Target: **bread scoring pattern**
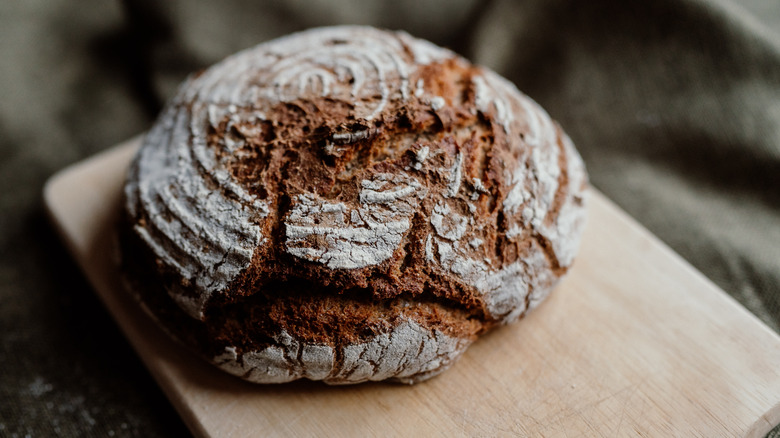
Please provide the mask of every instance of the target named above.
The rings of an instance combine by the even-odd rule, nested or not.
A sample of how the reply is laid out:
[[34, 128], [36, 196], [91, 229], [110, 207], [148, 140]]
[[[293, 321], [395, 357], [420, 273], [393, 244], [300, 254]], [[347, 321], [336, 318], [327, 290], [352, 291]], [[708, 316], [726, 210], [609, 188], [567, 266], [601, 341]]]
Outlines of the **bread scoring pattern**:
[[[352, 269], [375, 265], [391, 257], [400, 244], [406, 231], [410, 228], [416, 202], [425, 197], [426, 191], [419, 181], [405, 174], [375, 174], [373, 180], [362, 180], [358, 208], [352, 210], [343, 203], [332, 203], [307, 195], [298, 195], [294, 200], [292, 209], [285, 222], [287, 251], [294, 256], [321, 263], [332, 269]], [[313, 246], [297, 246], [313, 236], [321, 236]], [[393, 189], [380, 191], [389, 186]]]
[[[125, 189], [127, 215], [135, 237], [153, 256], [166, 293], [177, 308], [208, 330], [199, 343], [207, 344], [204, 354], [223, 369], [253, 381], [270, 383], [306, 378], [340, 384], [389, 378], [407, 382], [420, 381], [446, 369], [479, 335], [498, 324], [512, 322], [542, 301], [574, 260], [584, 222], [586, 176], [584, 166], [570, 140], [540, 106], [494, 72], [473, 66], [452, 52], [401, 33], [347, 25], [302, 32], [248, 49], [190, 77], [164, 110], [134, 161]], [[358, 331], [344, 341], [320, 332], [342, 324], [335, 309], [332, 321], [316, 325], [294, 316], [297, 294], [312, 300], [344, 296], [381, 314], [369, 322], [348, 322]], [[245, 301], [248, 321], [237, 323], [224, 315]], [[185, 339], [181, 327], [167, 324], [172, 335]], [[285, 284], [306, 284], [286, 291]]]
[[[400, 34], [395, 38], [387, 38], [387, 34], [366, 29], [341, 27], [297, 34], [233, 55], [204, 73], [185, 82], [145, 140], [146, 145], [134, 162], [126, 194], [131, 215], [140, 214], [148, 220], [135, 230], [165, 263], [175, 268], [198, 292], [170, 290], [171, 295], [192, 316], [202, 318], [204, 304], [215, 291], [223, 290], [250, 263], [253, 252], [264, 241], [259, 228], [251, 219], [264, 216], [268, 205], [250, 195], [230, 178], [225, 165], [206, 144], [206, 130], [226, 117], [236, 126], [242, 121], [260, 121], [275, 103], [295, 100], [306, 94], [355, 101], [358, 116], [370, 120], [383, 110], [390, 98], [408, 99], [410, 93], [408, 77], [414, 66], [401, 57], [405, 47], [411, 48], [415, 61], [428, 63], [453, 55], [429, 43]], [[386, 235], [374, 230], [372, 241], [382, 246], [376, 254], [362, 252], [363, 262], [333, 256], [337, 250], [323, 250], [332, 267], [347, 268], [378, 260], [400, 242], [398, 227], [404, 224], [390, 224]], [[227, 152], [234, 152], [242, 145], [228, 137], [221, 144]], [[293, 253], [303, 256], [313, 252], [294, 248], [296, 228], [289, 228]], [[344, 243], [360, 237], [353, 234], [353, 239], [334, 239]]]

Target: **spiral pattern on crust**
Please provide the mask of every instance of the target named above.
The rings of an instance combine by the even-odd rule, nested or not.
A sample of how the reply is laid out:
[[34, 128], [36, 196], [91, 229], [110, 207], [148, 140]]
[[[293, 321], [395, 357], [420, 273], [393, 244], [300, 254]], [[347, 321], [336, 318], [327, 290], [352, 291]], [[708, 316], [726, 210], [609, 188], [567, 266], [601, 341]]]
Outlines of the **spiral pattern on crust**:
[[[444, 153], [440, 167], [430, 171], [445, 183], [435, 187], [419, 171], [429, 159], [429, 146], [414, 146], [418, 163], [392, 174], [377, 172], [363, 175], [354, 199], [333, 200], [316, 193], [292, 193], [288, 211], [273, 215], [280, 206], [274, 196], [262, 197], [234, 178], [230, 168], [247, 147], [244, 139], [258, 134], [262, 124], [280, 103], [293, 103], [308, 99], [349, 103], [352, 119], [364, 123], [380, 120], [403, 104], [427, 105], [435, 114], [453, 105], [452, 99], [430, 94], [419, 77], [421, 69], [450, 60], [465, 66], [467, 62], [451, 52], [402, 33], [391, 33], [369, 28], [347, 26], [311, 30], [275, 40], [239, 53], [186, 80], [147, 136], [131, 168], [125, 189], [127, 214], [135, 220], [133, 231], [165, 268], [178, 274], [182, 281], [167, 285], [167, 294], [185, 314], [203, 321], [205, 307], [215, 294], [227, 291], [236, 278], [252, 264], [255, 253], [272, 239], [262, 231], [273, 217], [284, 220], [284, 249], [290, 256], [334, 270], [370, 269], [390, 259], [416, 226], [413, 220], [423, 202], [433, 201], [426, 233], [418, 244], [430, 269], [440, 275], [449, 275], [477, 292], [486, 319], [510, 323], [542, 301], [574, 259], [584, 222], [585, 167], [570, 140], [539, 106], [494, 72], [481, 69], [471, 77], [469, 99], [461, 104], [495, 128], [492, 134], [507, 141], [511, 161], [501, 176], [506, 183], [499, 206], [505, 222], [501, 235], [507, 242], [530, 241], [514, 261], [504, 264], [485, 256], [481, 227], [467, 212], [486, 191], [482, 180], [466, 177], [465, 152]], [[229, 345], [212, 361], [227, 371], [257, 382], [283, 382], [303, 377], [335, 384], [392, 378], [413, 383], [445, 370], [473, 340], [428, 327], [404, 313], [389, 330], [355, 345], [329, 345], [305, 341], [283, 330], [275, 334], [273, 344], [256, 351], [240, 351]], [[362, 141], [368, 134], [362, 131], [331, 136], [345, 142]], [[214, 131], [227, 133], [214, 139]]]

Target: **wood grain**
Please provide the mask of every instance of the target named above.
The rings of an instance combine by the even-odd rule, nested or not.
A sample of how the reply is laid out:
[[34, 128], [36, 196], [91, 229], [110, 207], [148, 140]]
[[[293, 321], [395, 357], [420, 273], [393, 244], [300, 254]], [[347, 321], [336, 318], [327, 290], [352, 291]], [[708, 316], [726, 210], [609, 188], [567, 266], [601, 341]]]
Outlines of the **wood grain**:
[[762, 436], [780, 421], [780, 337], [596, 191], [591, 192], [589, 220], [581, 252], [569, 276], [538, 309], [518, 323], [497, 330], [475, 343], [458, 363], [441, 376], [413, 387], [376, 383], [334, 388], [311, 382], [261, 386], [247, 383], [218, 371], [167, 339], [122, 291], [113, 262], [113, 223], [117, 212], [125, 171], [140, 140], [136, 138], [56, 174], [47, 185], [44, 196], [51, 216], [71, 252], [113, 316], [195, 435], [212, 437], [277, 436], [563, 436]]

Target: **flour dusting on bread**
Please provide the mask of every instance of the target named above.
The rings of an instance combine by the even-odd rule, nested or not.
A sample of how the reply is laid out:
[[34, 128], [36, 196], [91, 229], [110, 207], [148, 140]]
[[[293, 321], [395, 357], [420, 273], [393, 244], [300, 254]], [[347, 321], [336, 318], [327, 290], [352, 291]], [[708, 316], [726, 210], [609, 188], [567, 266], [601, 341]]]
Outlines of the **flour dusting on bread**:
[[337, 384], [389, 379], [410, 383], [426, 379], [448, 368], [478, 336], [498, 325], [516, 320], [542, 301], [574, 261], [584, 224], [587, 178], [583, 164], [570, 139], [539, 105], [494, 72], [474, 65], [450, 51], [404, 34], [353, 25], [304, 31], [244, 50], [187, 79], [163, 111], [134, 161], [125, 188], [125, 217], [120, 235], [126, 277], [145, 307], [170, 333], [226, 371], [255, 382], [276, 383], [304, 378]]

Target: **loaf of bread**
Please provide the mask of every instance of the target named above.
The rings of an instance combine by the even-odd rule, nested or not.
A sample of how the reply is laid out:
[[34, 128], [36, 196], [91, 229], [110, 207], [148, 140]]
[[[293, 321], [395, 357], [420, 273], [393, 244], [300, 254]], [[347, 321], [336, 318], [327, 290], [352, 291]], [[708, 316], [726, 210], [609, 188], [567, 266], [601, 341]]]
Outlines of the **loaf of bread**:
[[335, 384], [389, 379], [407, 383], [422, 381], [447, 369], [478, 336], [500, 324], [513, 322], [540, 303], [573, 262], [584, 223], [586, 178], [583, 163], [568, 137], [537, 104], [492, 71], [471, 64], [454, 53], [403, 33], [349, 26], [314, 29], [284, 37], [241, 52], [189, 77], [160, 115], [131, 166], [125, 188], [124, 217], [120, 226], [121, 266], [128, 287], [167, 332], [222, 369], [253, 382], [275, 383], [304, 378]]

